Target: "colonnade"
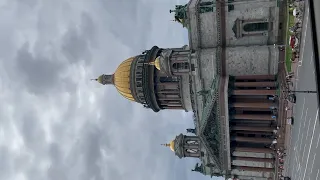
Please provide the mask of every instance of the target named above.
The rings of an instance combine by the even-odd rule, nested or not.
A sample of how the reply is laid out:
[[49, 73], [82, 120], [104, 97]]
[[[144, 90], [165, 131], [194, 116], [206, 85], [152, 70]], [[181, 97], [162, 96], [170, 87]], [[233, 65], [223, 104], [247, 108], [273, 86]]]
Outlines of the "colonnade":
[[[270, 156], [258, 157], [257, 158], [256, 153], [270, 154], [274, 152], [270, 147], [274, 139], [274, 130], [276, 130], [277, 112], [278, 103], [276, 98], [277, 88], [276, 76], [272, 75], [256, 75], [252, 76], [242, 76], [230, 77], [229, 82], [229, 114], [230, 142], [232, 169], [243, 171], [264, 172], [274, 172], [274, 168], [265, 166], [263, 167], [259, 166], [259, 167], [254, 166], [254, 162], [273, 163], [275, 159]], [[245, 165], [235, 165], [234, 161], [238, 161], [246, 162]], [[247, 155], [243, 156], [240, 156], [241, 153]]]

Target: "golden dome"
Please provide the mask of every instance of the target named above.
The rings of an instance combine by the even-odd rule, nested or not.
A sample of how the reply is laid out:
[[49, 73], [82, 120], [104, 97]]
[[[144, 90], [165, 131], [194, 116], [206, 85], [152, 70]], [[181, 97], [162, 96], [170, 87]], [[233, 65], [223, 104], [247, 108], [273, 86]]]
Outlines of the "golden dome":
[[173, 151], [174, 152], [175, 151], [174, 144], [175, 144], [173, 139], [170, 143], [170, 146], [169, 146], [172, 152]]
[[[135, 101], [134, 96], [133, 98], [132, 92], [130, 88], [130, 79], [131, 81], [130, 75], [131, 67], [132, 63], [135, 58], [136, 57], [130, 57], [121, 63], [118, 67], [113, 75], [106, 75], [104, 74], [100, 76], [96, 79], [91, 80], [95, 80], [104, 85], [109, 84], [113, 84], [116, 88], [119, 93], [128, 100]], [[154, 65], [159, 71], [160, 69], [160, 61], [158, 57], [155, 61], [149, 63], [150, 65]]]
[[153, 65], [157, 68], [155, 69], [161, 70], [160, 61], [159, 57], [157, 57], [155, 61], [151, 62], [149, 62], [149, 65]]
[[[114, 85], [120, 94], [127, 99], [134, 101], [134, 100], [130, 87], [130, 73], [131, 65], [135, 57], [131, 57], [121, 63], [116, 70], [113, 76]], [[99, 77], [98, 80], [99, 82]]]
[[154, 63], [155, 67], [159, 70], [161, 70], [160, 64], [160, 60], [159, 57], [157, 57]]
[[175, 152], [174, 144], [175, 145], [174, 140], [173, 139], [170, 143], [166, 144], [160, 144], [162, 145], [170, 148], [171, 151]]
[[103, 75], [100, 75], [96, 80], [101, 84], [103, 84]]

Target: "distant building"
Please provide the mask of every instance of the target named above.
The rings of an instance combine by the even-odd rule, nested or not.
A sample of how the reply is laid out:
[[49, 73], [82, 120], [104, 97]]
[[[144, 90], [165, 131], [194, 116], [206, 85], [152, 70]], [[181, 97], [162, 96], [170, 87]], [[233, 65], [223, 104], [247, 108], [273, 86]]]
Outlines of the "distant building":
[[139, 55], [130, 58], [121, 63], [113, 75], [102, 75], [96, 80], [103, 85], [110, 84], [115, 86], [120, 94], [129, 100], [139, 103], [155, 112], [166, 109], [193, 111], [195, 128], [187, 131], [195, 134], [189, 136], [181, 134], [167, 145], [179, 158], [188, 157], [198, 158], [202, 161], [192, 170], [211, 176], [237, 177], [241, 178], [272, 179], [274, 175], [273, 159], [271, 154], [273, 150], [269, 148], [273, 140], [273, 133], [276, 125], [278, 104], [274, 99], [277, 94], [277, 79], [279, 51], [276, 45], [279, 32], [278, 22], [279, 10], [277, 1], [255, 0], [240, 1], [236, 0], [226, 0], [223, 4], [204, 0], [191, 0], [187, 5], [177, 5], [174, 11], [176, 20], [189, 30], [189, 44], [179, 48], [162, 48], [155, 46]]

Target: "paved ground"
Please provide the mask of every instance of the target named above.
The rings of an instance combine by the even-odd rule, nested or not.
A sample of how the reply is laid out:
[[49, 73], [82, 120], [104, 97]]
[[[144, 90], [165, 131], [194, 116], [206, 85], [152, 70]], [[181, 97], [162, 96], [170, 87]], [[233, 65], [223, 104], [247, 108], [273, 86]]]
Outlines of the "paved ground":
[[[320, 149], [319, 145], [320, 131], [320, 127], [318, 119], [319, 108], [317, 104], [317, 99], [316, 94], [307, 94], [297, 93], [297, 102], [293, 109], [293, 115], [295, 119], [294, 125], [291, 129], [291, 133], [289, 136], [290, 143], [287, 147], [288, 155], [286, 161], [284, 174], [289, 176], [294, 180], [316, 180], [320, 179], [319, 171], [320, 167]], [[314, 69], [311, 30], [308, 14], [308, 8], [305, 15], [304, 31], [302, 33], [301, 46], [302, 44], [300, 59], [302, 60], [297, 65], [295, 72], [296, 76], [295, 85], [295, 90], [316, 90], [315, 70]]]

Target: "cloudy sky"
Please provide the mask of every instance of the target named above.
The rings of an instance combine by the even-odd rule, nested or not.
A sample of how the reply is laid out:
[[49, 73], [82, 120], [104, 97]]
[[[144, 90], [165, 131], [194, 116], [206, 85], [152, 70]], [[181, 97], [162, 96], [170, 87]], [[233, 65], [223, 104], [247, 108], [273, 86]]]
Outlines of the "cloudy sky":
[[[174, 0], [0, 0], [0, 144], [0, 180], [107, 180], [111, 179], [122, 180], [141, 180], [210, 179], [189, 170], [194, 167], [195, 160], [189, 159], [180, 160], [168, 149], [158, 145], [169, 141], [186, 128], [193, 127], [190, 114], [178, 111], [154, 113], [138, 104], [130, 102], [119, 95], [113, 87], [102, 86], [88, 80], [104, 73], [112, 73], [121, 61], [156, 45], [163, 47], [180, 47], [187, 43], [186, 32], [180, 25], [169, 21], [174, 18], [169, 14], [169, 10], [180, 1]], [[181, 0], [180, 3], [184, 3], [188, 0]]]

